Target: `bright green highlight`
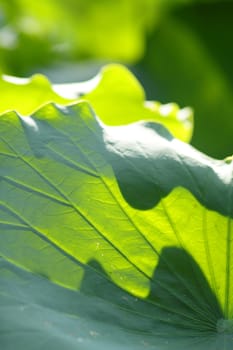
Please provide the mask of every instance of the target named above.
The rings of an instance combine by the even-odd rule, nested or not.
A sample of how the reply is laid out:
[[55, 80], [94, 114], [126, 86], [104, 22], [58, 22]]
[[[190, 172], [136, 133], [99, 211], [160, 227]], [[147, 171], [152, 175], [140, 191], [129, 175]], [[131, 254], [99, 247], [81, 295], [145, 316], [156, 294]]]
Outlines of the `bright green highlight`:
[[0, 107], [0, 114], [4, 113], [8, 111], [15, 111], [23, 115], [29, 115], [45, 104], [52, 101], [59, 104], [64, 105], [72, 102], [72, 100], [66, 99], [60, 96], [53, 91], [51, 84], [45, 76], [41, 75], [36, 75], [29, 79], [26, 79], [4, 76], [0, 79], [1, 100]]

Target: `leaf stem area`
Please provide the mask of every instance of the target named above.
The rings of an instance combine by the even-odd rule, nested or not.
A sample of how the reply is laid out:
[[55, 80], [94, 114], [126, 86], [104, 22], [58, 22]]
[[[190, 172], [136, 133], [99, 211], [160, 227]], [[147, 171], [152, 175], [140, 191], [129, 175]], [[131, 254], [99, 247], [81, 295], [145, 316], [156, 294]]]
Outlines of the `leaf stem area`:
[[218, 333], [233, 334], [233, 319], [219, 319], [217, 323], [217, 331]]

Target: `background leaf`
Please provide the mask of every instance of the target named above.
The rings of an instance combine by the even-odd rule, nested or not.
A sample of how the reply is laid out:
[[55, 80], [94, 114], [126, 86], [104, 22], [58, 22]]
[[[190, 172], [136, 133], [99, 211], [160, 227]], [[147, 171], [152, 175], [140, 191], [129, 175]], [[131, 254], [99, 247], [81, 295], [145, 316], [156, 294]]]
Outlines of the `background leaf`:
[[29, 115], [45, 104], [51, 101], [63, 105], [67, 105], [84, 99], [90, 102], [103, 122], [109, 125], [115, 125], [126, 124], [143, 119], [146, 120], [156, 121], [164, 125], [177, 137], [186, 142], [190, 141], [193, 128], [193, 111], [189, 108], [180, 109], [178, 105], [174, 103], [162, 105], [158, 102], [150, 101], [145, 100], [145, 94], [143, 88], [129, 70], [120, 65], [109, 65], [102, 69], [97, 76], [86, 82], [66, 84], [51, 84], [43, 75], [36, 75], [29, 79], [22, 79], [4, 75], [0, 81], [0, 89], [2, 89], [2, 102], [0, 106], [0, 113], [10, 110], [15, 110], [24, 115]]
[[1, 0], [0, 5], [1, 22], [0, 39], [1, 63], [5, 73], [17, 75], [27, 74], [37, 67], [45, 66], [58, 61], [71, 61], [95, 58], [118, 60], [125, 62], [133, 62], [141, 57], [144, 51], [145, 34], [151, 26], [155, 17], [153, 9], [158, 7], [155, 0], [120, 0], [116, 2], [103, 0], [95, 1], [72, 0], [62, 1], [41, 1], [37, 3], [27, 0]]

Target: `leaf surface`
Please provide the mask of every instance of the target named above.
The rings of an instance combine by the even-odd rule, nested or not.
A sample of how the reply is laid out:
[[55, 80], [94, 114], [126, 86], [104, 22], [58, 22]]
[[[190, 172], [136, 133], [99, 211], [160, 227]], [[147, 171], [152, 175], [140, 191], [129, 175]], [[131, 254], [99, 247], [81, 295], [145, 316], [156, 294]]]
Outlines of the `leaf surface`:
[[49, 103], [30, 117], [23, 117], [11, 111], [0, 117], [1, 140], [0, 147], [0, 260], [0, 339], [4, 349], [13, 350], [16, 343], [18, 349], [78, 349], [182, 349], [232, 349], [233, 288], [232, 281], [232, 227], [233, 205], [232, 182], [232, 162], [217, 161], [205, 156], [188, 145], [177, 140], [159, 124], [148, 122], [141, 122], [123, 126], [107, 126], [100, 121], [86, 102], [67, 107], [59, 107]]

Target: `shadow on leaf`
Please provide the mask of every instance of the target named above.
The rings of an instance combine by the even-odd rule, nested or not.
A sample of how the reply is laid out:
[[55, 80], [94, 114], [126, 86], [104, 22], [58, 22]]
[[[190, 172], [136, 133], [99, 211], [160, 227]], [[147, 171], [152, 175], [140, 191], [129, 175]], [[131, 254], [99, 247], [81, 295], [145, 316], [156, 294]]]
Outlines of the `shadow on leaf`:
[[[102, 269], [101, 265], [95, 260], [89, 261], [88, 265], [91, 271], [96, 270], [94, 274], [85, 273], [81, 287], [81, 293], [87, 295], [91, 295], [100, 300], [110, 303], [111, 307], [105, 309], [104, 314], [101, 312], [95, 313], [95, 317], [102, 321], [107, 318], [109, 322], [117, 323], [122, 327], [137, 331], [144, 331], [152, 334], [155, 332], [165, 336], [167, 332], [181, 336], [184, 331], [191, 335], [215, 333], [217, 321], [223, 317], [223, 313], [216, 297], [209, 285], [199, 266], [189, 253], [182, 249], [174, 247], [169, 247], [162, 250], [158, 264], [150, 281], [150, 291], [146, 299], [142, 299], [136, 298], [123, 290], [125, 286], [118, 287], [109, 277], [108, 273]], [[112, 312], [112, 307], [114, 304], [114, 318]]]
[[143, 210], [150, 209], [157, 205], [161, 199], [167, 196], [175, 187], [183, 187], [189, 191], [208, 209], [215, 210], [224, 215], [233, 217], [233, 192], [228, 190], [232, 180], [232, 166], [222, 161], [215, 160], [199, 152], [189, 145], [181, 142], [176, 139], [161, 125], [154, 123], [137, 123], [116, 128], [107, 128], [105, 139], [106, 147], [106, 156], [111, 164], [121, 191], [125, 199], [132, 207]]

